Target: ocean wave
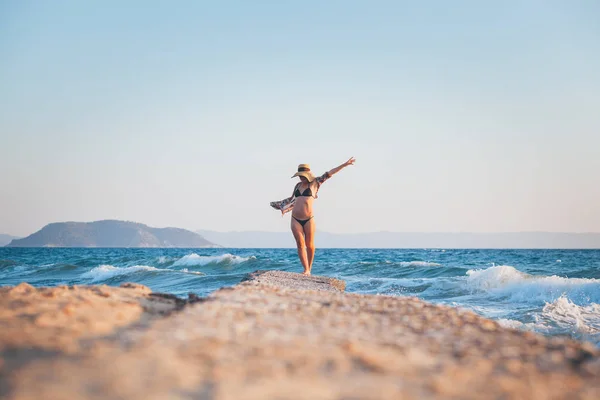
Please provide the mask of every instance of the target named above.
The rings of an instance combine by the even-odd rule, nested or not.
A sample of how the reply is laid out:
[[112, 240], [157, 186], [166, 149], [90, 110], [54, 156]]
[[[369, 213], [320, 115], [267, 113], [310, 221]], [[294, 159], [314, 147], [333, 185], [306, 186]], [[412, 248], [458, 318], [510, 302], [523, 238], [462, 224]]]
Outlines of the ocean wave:
[[394, 262], [387, 260], [382, 261], [359, 261], [358, 264], [361, 265], [367, 265], [390, 264], [395, 264], [399, 265], [403, 267], [437, 267], [442, 265], [434, 262], [418, 261], [408, 261]]
[[9, 267], [14, 266], [19, 264], [15, 261], [8, 259], [0, 259], [0, 268]]
[[183, 270], [179, 270], [179, 272], [187, 273], [191, 274], [200, 275], [205, 275], [204, 273], [197, 271], [190, 271], [186, 268], [181, 269]]
[[412, 261], [408, 262], [399, 262], [399, 266], [400, 265], [404, 267], [434, 267], [441, 266], [441, 264], [433, 262], [419, 261]]
[[230, 265], [239, 264], [256, 258], [253, 256], [247, 257], [243, 257], [234, 255], [227, 253], [222, 255], [212, 256], [201, 256], [197, 254], [193, 253], [181, 258], [174, 262], [172, 266], [204, 266], [210, 264], [225, 264]]
[[501, 318], [496, 321], [501, 325], [506, 328], [516, 329], [519, 330], [534, 331], [542, 333], [547, 333], [549, 329], [545, 324], [539, 323], [524, 323], [518, 320]]
[[49, 264], [41, 265], [31, 269], [31, 273], [40, 273], [51, 274], [55, 273], [60, 272], [75, 270], [79, 268], [77, 265], [69, 264], [58, 263]]
[[593, 303], [585, 306], [580, 306], [572, 302], [566, 296], [562, 296], [553, 302], [546, 304], [543, 309], [541, 319], [554, 323], [559, 327], [569, 331], [575, 330], [578, 333], [596, 337], [596, 341], [600, 341], [600, 304]]
[[58, 264], [56, 268], [53, 269], [56, 271], [68, 271], [75, 270], [79, 268], [77, 265], [69, 264]]
[[343, 277], [348, 282], [359, 283], [357, 284], [363, 283], [392, 284], [396, 284], [408, 287], [419, 286], [425, 283], [429, 283], [435, 280], [435, 278], [398, 278], [376, 277]]
[[496, 266], [485, 269], [471, 270], [467, 271], [466, 288], [472, 292], [486, 292], [494, 296], [508, 297], [512, 301], [528, 303], [553, 302], [565, 295], [577, 305], [587, 305], [600, 302], [600, 280], [583, 278], [568, 278], [556, 276], [544, 276], [532, 275], [522, 272], [511, 266]]
[[118, 267], [110, 265], [100, 265], [81, 275], [81, 278], [87, 279], [91, 279], [91, 282], [97, 282], [107, 280], [119, 276], [131, 275], [140, 272], [146, 272], [185, 273], [197, 275], [205, 275], [201, 272], [193, 271], [189, 271], [185, 268], [181, 270], [163, 269], [144, 265], [140, 265], [125, 267]]
[[506, 285], [522, 281], [531, 276], [522, 272], [511, 266], [494, 266], [486, 269], [468, 270], [467, 273], [467, 283], [469, 287], [473, 289], [486, 291], [490, 289], [498, 288]]
[[593, 303], [586, 306], [580, 306], [572, 302], [564, 294], [552, 302], [547, 302], [541, 311], [534, 315], [535, 322], [529, 322], [525, 323], [514, 319], [499, 319], [498, 323], [505, 327], [521, 330], [534, 331], [544, 334], [564, 334], [569, 335], [575, 339], [589, 341], [597, 345], [600, 344], [600, 304]]
[[144, 271], [161, 271], [161, 269], [149, 266], [141, 265], [126, 267], [117, 267], [110, 265], [100, 265], [81, 275], [81, 277], [86, 279], [90, 279], [94, 282], [106, 280], [117, 276], [124, 275], [129, 275], [137, 272]]

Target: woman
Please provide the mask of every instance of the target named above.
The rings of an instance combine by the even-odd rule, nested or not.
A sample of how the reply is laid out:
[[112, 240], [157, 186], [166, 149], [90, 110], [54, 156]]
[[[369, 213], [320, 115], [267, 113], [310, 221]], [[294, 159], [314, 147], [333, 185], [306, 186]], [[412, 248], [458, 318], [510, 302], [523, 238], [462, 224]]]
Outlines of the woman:
[[303, 275], [310, 275], [314, 258], [315, 249], [314, 244], [314, 235], [316, 226], [312, 209], [313, 202], [322, 183], [341, 170], [346, 167], [354, 164], [355, 160], [352, 156], [348, 161], [318, 177], [313, 175], [308, 164], [300, 164], [297, 172], [291, 178], [299, 177], [300, 181], [295, 186], [292, 196], [286, 199], [279, 201], [269, 203], [274, 208], [282, 211], [282, 215], [290, 211], [292, 212], [291, 225], [291, 229], [297, 244], [298, 255], [304, 269]]

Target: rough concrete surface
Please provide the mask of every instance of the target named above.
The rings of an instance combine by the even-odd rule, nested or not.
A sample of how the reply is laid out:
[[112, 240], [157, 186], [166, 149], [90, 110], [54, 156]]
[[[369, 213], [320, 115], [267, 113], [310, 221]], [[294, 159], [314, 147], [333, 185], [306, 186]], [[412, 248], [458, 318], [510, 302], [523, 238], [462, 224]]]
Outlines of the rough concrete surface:
[[274, 286], [295, 289], [318, 290], [316, 291], [344, 292], [346, 285], [345, 281], [333, 278], [318, 276], [300, 276], [296, 273], [274, 270], [271, 271], [259, 270], [249, 274], [243, 281], [251, 281]]
[[[203, 299], [194, 299], [182, 308], [182, 301], [150, 294], [148, 289], [136, 284], [130, 288], [89, 287], [33, 289], [28, 285], [0, 289], [0, 327], [10, 326], [10, 333], [0, 334], [0, 397], [11, 399], [411, 399], [431, 398], [456, 399], [494, 398], [545, 399], [600, 399], [600, 353], [593, 346], [561, 338], [546, 338], [533, 333], [511, 330], [469, 312], [426, 303], [415, 298], [361, 295], [344, 293], [338, 287], [322, 290], [307, 290], [292, 287], [325, 287], [328, 279], [297, 274], [259, 273], [235, 287], [222, 289]], [[43, 315], [59, 316], [61, 322], [46, 325]], [[85, 307], [81, 312], [65, 312], [64, 307]], [[22, 336], [14, 325], [29, 333]]]

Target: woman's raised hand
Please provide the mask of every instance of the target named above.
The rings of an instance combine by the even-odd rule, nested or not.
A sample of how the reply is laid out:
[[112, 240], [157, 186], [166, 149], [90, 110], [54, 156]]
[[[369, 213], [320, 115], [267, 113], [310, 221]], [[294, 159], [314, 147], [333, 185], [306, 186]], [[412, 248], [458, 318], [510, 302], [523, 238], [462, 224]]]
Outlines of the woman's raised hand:
[[328, 171], [329, 175], [331, 176], [335, 174], [344, 168], [350, 165], [353, 165], [355, 161], [354, 157], [351, 157], [350, 159], [337, 167], [333, 168], [332, 170]]

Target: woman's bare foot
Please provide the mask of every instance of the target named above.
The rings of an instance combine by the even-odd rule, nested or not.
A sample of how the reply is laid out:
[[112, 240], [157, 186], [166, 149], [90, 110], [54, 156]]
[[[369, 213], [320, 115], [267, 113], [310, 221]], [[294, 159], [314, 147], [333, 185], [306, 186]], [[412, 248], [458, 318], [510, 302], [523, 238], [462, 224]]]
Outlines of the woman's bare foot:
[[310, 271], [304, 271], [303, 274], [304, 275], [308, 276], [311, 275]]

